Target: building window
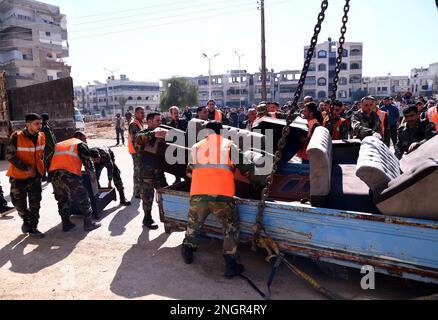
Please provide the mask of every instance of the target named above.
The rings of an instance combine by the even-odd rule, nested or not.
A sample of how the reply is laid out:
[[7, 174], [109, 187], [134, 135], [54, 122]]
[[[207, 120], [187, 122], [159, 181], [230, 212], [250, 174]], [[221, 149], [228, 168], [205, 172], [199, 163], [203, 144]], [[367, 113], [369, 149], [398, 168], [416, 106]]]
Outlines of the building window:
[[360, 49], [354, 48], [356, 49], [352, 49], [350, 55], [353, 56], [359, 56], [363, 53], [362, 52]]
[[318, 94], [318, 99], [323, 99], [327, 97], [327, 93], [324, 91], [319, 91]]
[[137, 97], [137, 100], [142, 100], [142, 97]]
[[358, 63], [352, 63], [350, 67], [352, 70], [356, 70], [360, 69], [360, 64]]
[[128, 100], [133, 100], [133, 97], [128, 97]]
[[345, 63], [341, 63], [340, 68], [342, 70], [348, 70], [348, 65]]
[[348, 83], [348, 79], [344, 77], [341, 77], [339, 80], [339, 84], [342, 85], [347, 85]]
[[308, 85], [315, 85], [316, 83], [316, 77], [310, 76], [308, 76], [305, 81], [305, 84]]
[[338, 95], [340, 99], [344, 99], [347, 98], [347, 92], [344, 90], [340, 90], [338, 94]]
[[327, 85], [327, 81], [326, 78], [319, 78], [318, 81], [318, 86], [325, 86]]
[[348, 50], [344, 49], [343, 52], [342, 56], [344, 57], [348, 57]]
[[311, 72], [316, 71], [316, 65], [313, 63], [311, 63], [309, 67], [309, 70], [307, 70]]
[[49, 37], [51, 36], [51, 32], [45, 32], [45, 35]]
[[319, 64], [318, 67], [318, 71], [326, 71], [327, 69], [327, 68], [326, 64]]
[[48, 81], [53, 81], [54, 79], [54, 77], [52, 76], [48, 76]]
[[318, 58], [327, 58], [327, 51], [323, 50], [320, 50], [318, 53]]
[[351, 76], [350, 78], [350, 82], [351, 84], [356, 83], [361, 83], [361, 77], [359, 76]]

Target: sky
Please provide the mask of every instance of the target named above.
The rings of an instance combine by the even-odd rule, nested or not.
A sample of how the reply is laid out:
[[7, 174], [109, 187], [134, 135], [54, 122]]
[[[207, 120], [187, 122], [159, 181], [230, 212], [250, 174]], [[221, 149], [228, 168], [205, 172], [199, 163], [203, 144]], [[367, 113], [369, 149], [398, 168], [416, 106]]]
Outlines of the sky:
[[[202, 57], [202, 53], [212, 56], [219, 53], [211, 62], [213, 75], [239, 69], [237, 52], [242, 55], [240, 68], [252, 73], [258, 71], [261, 65], [260, 14], [256, 0], [131, 0], [119, 1], [97, 0], [46, 0], [46, 2], [60, 7], [62, 13], [67, 15], [70, 53], [66, 61], [71, 67], [75, 85], [85, 85], [96, 80], [103, 82], [111, 74], [105, 69], [116, 70], [115, 75], [125, 74], [133, 81], [156, 81], [174, 76], [191, 76], [208, 75], [208, 61]], [[364, 42], [363, 72], [365, 76], [408, 75], [413, 67], [428, 67], [430, 63], [438, 62], [438, 11], [434, 0], [352, 0], [346, 41]], [[265, 0], [267, 68], [277, 70], [301, 70], [304, 62], [304, 46], [309, 44], [321, 5], [321, 0]], [[334, 41], [339, 39], [344, 0], [330, 0], [325, 21], [318, 42], [325, 42], [330, 36]]]

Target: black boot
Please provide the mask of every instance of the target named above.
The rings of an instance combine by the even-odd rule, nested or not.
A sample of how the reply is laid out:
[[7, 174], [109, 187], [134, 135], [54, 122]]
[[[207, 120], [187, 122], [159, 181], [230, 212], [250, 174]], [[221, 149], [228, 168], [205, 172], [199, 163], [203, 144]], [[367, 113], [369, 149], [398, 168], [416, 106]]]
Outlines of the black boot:
[[131, 206], [131, 202], [126, 200], [123, 189], [122, 191], [119, 191], [120, 197], [120, 205], [125, 206]]
[[63, 232], [68, 232], [77, 226], [71, 222], [69, 217], [62, 217], [62, 228]]
[[143, 226], [151, 230], [157, 230], [159, 228], [158, 225], [157, 226], [149, 213], [148, 215], [146, 215], [143, 221]]
[[90, 218], [92, 217], [85, 217], [84, 220], [84, 231], [88, 232], [92, 231], [101, 227], [101, 224], [97, 222], [95, 222]]
[[6, 203], [6, 205], [0, 207], [0, 217], [3, 217], [16, 210], [15, 209], [14, 207], [9, 207]]
[[181, 249], [181, 253], [185, 263], [188, 264], [192, 264], [193, 262], [193, 252], [195, 251], [193, 248], [183, 244]]
[[245, 271], [245, 269], [243, 265], [238, 263], [236, 258], [233, 257], [228, 255], [224, 255], [225, 263], [225, 268], [226, 268], [224, 276], [228, 278], [233, 278], [241, 274]]
[[21, 229], [23, 234], [27, 234], [31, 232], [32, 231], [32, 227], [30, 223], [25, 221], [24, 221], [22, 226]]
[[40, 239], [41, 239], [45, 238], [45, 234], [44, 234], [37, 229], [37, 227], [32, 227], [32, 229], [29, 233], [29, 236], [33, 238]]

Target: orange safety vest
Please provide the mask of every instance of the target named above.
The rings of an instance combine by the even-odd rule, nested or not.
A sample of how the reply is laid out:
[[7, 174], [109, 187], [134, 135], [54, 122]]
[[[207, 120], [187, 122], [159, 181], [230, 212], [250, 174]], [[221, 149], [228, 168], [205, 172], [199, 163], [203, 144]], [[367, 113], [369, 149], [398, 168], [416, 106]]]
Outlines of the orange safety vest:
[[64, 170], [69, 172], [77, 176], [82, 176], [82, 161], [80, 158], [78, 150], [78, 145], [82, 143], [82, 141], [78, 139], [73, 138], [56, 144], [54, 156], [53, 156], [49, 172], [52, 172], [58, 170]]
[[221, 122], [222, 124], [223, 119], [223, 115], [221, 111], [220, 110], [216, 110], [215, 113], [215, 121]]
[[[36, 145], [29, 139], [25, 135], [23, 131], [17, 131], [17, 152], [16, 154], [19, 159], [29, 167], [34, 169], [36, 171], [42, 176], [44, 175], [44, 161], [45, 137], [44, 133], [39, 132], [38, 136], [37, 145]], [[19, 169], [12, 164], [10, 164], [7, 176], [16, 179], [23, 180], [27, 179], [32, 178], [27, 172]]]
[[190, 196], [206, 195], [215, 196], [220, 196], [235, 197], [235, 187], [234, 176], [235, 167], [231, 160], [231, 147], [233, 142], [218, 135], [210, 135], [206, 138], [192, 147], [192, 156], [194, 168], [192, 174], [192, 179]]
[[438, 107], [432, 107], [428, 109], [427, 113], [427, 117], [429, 121], [430, 122], [435, 124], [437, 132], [438, 130]]
[[[137, 153], [134, 146], [133, 141], [132, 143], [133, 138], [131, 133], [129, 130], [128, 139], [128, 149], [130, 154], [132, 154], [132, 155]], [[133, 119], [135, 120], [131, 121], [130, 126], [133, 124], [135, 124], [138, 128], [142, 130], [144, 128], [142, 123], [137, 119]]]
[[[346, 123], [346, 120], [344, 118], [340, 117], [340, 118], [333, 128], [333, 132], [331, 133], [332, 139], [333, 140], [340, 140], [340, 128], [345, 121]], [[327, 128], [328, 120], [329, 122], [329, 116], [325, 117], [323, 124], [323, 127]]]
[[378, 108], [377, 112], [376, 112], [380, 119], [382, 126], [381, 125], [382, 129], [382, 136], [383, 136], [385, 132], [385, 128], [387, 116], [388, 113], [384, 111], [382, 111], [379, 109]]
[[[309, 140], [312, 136], [314, 131], [314, 126], [317, 124], [319, 124], [317, 120], [315, 119], [308, 121], [308, 125], [309, 129], [308, 136]], [[303, 147], [302, 150], [301, 148], [297, 154], [297, 156], [298, 156], [304, 160], [308, 160], [307, 152], [308, 144], [307, 142]]]

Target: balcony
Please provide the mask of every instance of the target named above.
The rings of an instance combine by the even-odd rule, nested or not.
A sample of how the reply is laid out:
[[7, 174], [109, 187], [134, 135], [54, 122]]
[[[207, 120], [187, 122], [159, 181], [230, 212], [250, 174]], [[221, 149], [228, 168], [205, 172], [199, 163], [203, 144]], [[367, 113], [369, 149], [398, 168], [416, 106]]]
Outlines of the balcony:
[[67, 67], [64, 62], [57, 61], [51, 60], [46, 60], [41, 62], [41, 67], [48, 69], [54, 69], [56, 70], [63, 69], [66, 67]]

